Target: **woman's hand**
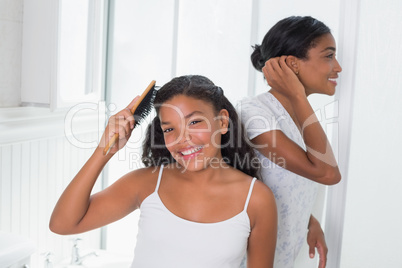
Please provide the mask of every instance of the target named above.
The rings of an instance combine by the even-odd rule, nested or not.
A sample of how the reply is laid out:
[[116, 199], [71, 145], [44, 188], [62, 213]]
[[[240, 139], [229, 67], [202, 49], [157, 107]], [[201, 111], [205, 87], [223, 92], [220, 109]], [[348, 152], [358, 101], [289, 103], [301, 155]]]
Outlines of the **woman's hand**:
[[286, 60], [290, 58], [287, 56], [282, 56], [269, 59], [265, 64], [265, 65], [262, 69], [264, 75], [268, 83], [272, 89], [276, 90], [284, 95], [289, 99], [302, 95], [302, 96], [306, 97], [306, 95], [304, 87], [293, 70], [289, 66], [290, 62], [289, 64]]
[[135, 104], [139, 98], [137, 95], [132, 101], [126, 108], [114, 115], [110, 117], [106, 128], [100, 142], [99, 147], [103, 149], [109, 142], [116, 133], [120, 136], [119, 137], [115, 144], [110, 148], [109, 153], [112, 155], [125, 146], [127, 142], [131, 135], [135, 122], [133, 114], [131, 113], [131, 109]]
[[326, 243], [324, 233], [317, 219], [315, 219], [311, 214], [309, 225], [308, 227], [307, 242], [309, 246], [309, 252], [310, 258], [314, 258], [315, 254], [315, 248], [317, 248], [317, 251], [319, 255], [319, 268], [325, 268], [326, 266], [328, 249]]

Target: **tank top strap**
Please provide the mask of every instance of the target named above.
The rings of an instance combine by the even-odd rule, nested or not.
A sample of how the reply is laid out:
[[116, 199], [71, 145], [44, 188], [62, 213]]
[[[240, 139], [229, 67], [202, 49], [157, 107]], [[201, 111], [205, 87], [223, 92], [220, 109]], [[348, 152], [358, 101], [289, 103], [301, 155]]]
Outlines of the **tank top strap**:
[[160, 184], [161, 179], [163, 171], [164, 165], [162, 164], [160, 168], [160, 169], [158, 177], [157, 184], [155, 188], [155, 192], [159, 192], [158, 191]]
[[254, 184], [256, 180], [256, 178], [253, 178], [252, 182], [251, 182], [248, 194], [244, 208], [244, 211], [246, 211], [248, 206], [249, 202], [252, 192]]

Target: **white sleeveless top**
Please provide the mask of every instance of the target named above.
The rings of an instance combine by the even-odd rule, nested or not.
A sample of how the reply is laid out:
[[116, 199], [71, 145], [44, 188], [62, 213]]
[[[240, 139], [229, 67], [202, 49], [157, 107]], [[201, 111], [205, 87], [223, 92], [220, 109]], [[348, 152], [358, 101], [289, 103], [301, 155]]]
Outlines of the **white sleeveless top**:
[[143, 200], [140, 209], [139, 229], [132, 268], [166, 268], [170, 267], [179, 268], [226, 268], [239, 267], [243, 258], [246, 253], [248, 238], [250, 234], [250, 221], [247, 212], [247, 208], [256, 178], [252, 180], [243, 211], [229, 219], [220, 222], [212, 223], [200, 223], [186, 220], [175, 215], [166, 208], [159, 196], [158, 191], [162, 175], [163, 166], [161, 166], [155, 191]]

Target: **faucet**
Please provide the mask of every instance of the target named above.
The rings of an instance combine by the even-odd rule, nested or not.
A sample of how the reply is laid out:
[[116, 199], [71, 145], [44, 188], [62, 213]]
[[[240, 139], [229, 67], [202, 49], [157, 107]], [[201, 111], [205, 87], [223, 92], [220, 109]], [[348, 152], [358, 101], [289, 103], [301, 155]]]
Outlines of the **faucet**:
[[[54, 255], [52, 252], [49, 251], [45, 252], [44, 252], [39, 255], [44, 256], [44, 268], [53, 268], [53, 263], [51, 259], [52, 255], [53, 257]], [[23, 268], [30, 268], [28, 267], [30, 266], [27, 265], [23, 266]]]
[[93, 256], [97, 256], [99, 255], [95, 252], [92, 252], [87, 254], [83, 256], [80, 256], [78, 245], [78, 241], [83, 240], [80, 238], [74, 238], [73, 241], [73, 245], [71, 259], [71, 265], [81, 265], [84, 259], [85, 259], [90, 256], [95, 255]]

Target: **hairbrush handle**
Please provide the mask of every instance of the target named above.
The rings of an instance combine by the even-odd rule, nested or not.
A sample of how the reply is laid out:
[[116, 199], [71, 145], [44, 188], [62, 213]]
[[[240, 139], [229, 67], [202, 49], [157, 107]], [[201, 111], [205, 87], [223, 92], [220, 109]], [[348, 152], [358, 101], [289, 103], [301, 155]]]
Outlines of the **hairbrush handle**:
[[119, 134], [117, 133], [115, 133], [109, 141], [106, 147], [105, 147], [103, 151], [103, 155], [107, 155], [107, 154], [109, 150], [109, 149], [113, 147], [117, 141], [119, 137]]
[[[154, 80], [152, 80], [150, 84], [148, 86], [144, 91], [140, 97], [133, 106], [130, 110], [130, 111], [133, 116], [135, 112], [138, 107], [144, 99], [148, 93], [155, 85], [156, 81]], [[115, 133], [109, 141], [103, 151], [103, 155], [107, 155], [108, 151], [113, 147], [119, 138], [119, 134], [117, 133]]]

